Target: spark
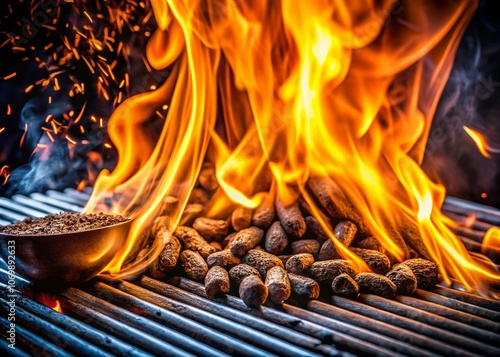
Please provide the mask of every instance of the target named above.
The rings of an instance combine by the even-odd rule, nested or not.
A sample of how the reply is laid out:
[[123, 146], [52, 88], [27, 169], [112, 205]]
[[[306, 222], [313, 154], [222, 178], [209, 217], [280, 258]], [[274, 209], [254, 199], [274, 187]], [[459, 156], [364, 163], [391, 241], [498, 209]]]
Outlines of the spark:
[[8, 80], [16, 76], [17, 74], [17, 72], [14, 72], [8, 75], [3, 78], [4, 80]]
[[85, 110], [86, 106], [87, 103], [85, 101], [84, 105], [83, 105], [81, 110], [74, 122], [75, 124], [79, 122], [81, 119]]
[[68, 135], [65, 135], [66, 140], [73, 144], [74, 144], [78, 143]]
[[20, 143], [20, 147], [22, 147], [24, 143], [25, 138], [27, 134], [28, 128], [28, 124], [26, 123], [24, 128], [24, 132], [21, 138]]
[[93, 21], [91, 17], [87, 12], [88, 11], [84, 11], [84, 15], [88, 18], [91, 23], [93, 23]]

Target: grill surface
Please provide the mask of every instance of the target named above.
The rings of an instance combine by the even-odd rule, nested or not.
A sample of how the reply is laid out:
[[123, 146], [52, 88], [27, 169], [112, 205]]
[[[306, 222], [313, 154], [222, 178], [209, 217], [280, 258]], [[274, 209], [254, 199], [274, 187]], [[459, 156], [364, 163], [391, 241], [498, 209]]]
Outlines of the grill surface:
[[[437, 287], [431, 291], [418, 290], [414, 296], [398, 296], [392, 300], [373, 295], [362, 294], [356, 301], [334, 296], [327, 301], [315, 300], [304, 303], [294, 301], [278, 306], [266, 305], [258, 309], [247, 307], [239, 298], [229, 295], [214, 301], [206, 299], [203, 285], [178, 276], [164, 282], [143, 276], [133, 281], [106, 281], [98, 278], [86, 284], [59, 292], [40, 291], [19, 276], [16, 280], [16, 350], [9, 349], [6, 338], [9, 322], [6, 317], [10, 308], [6, 264], [2, 260], [0, 272], [1, 335], [0, 351], [15, 356], [69, 356], [73, 355], [90, 356], [190, 356], [194, 355], [207, 356], [314, 356], [318, 355], [339, 356], [363, 355], [378, 356], [500, 356], [500, 302], [462, 291], [457, 288]], [[38, 217], [62, 211], [79, 212], [89, 197], [89, 193], [68, 189], [63, 192], [49, 191], [44, 194], [33, 194], [28, 197], [17, 195], [10, 199], [0, 198], [0, 224], [4, 225], [29, 217]], [[461, 226], [453, 228], [469, 250], [479, 252], [485, 230], [500, 223], [500, 211], [484, 206], [448, 197], [442, 209]], [[59, 313], [37, 301], [42, 297], [60, 300], [64, 314]], [[465, 227], [471, 215], [477, 220]]]

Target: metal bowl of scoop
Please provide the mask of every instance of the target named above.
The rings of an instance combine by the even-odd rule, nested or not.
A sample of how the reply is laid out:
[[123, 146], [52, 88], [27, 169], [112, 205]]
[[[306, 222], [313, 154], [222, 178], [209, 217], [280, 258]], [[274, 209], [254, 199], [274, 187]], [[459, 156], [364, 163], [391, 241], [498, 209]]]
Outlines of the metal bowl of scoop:
[[0, 255], [7, 264], [10, 270], [36, 284], [40, 285], [56, 287], [87, 281], [95, 276], [106, 267], [117, 253], [125, 244], [132, 220], [129, 220], [112, 225], [88, 230], [57, 234], [41, 235], [15, 235], [0, 233]]

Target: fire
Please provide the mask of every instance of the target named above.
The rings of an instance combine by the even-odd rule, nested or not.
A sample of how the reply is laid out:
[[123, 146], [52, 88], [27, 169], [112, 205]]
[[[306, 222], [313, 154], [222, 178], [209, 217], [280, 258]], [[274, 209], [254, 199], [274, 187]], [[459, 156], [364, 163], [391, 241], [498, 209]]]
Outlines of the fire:
[[[171, 229], [176, 226], [205, 159], [214, 162], [221, 187], [206, 209], [206, 216], [223, 216], [230, 208], [239, 205], [256, 208], [273, 182], [273, 189], [285, 204], [290, 204], [301, 195], [344, 257], [352, 261], [358, 271], [367, 270], [366, 264], [336, 239], [309, 186], [311, 179], [327, 180], [336, 193], [331, 198], [335, 204], [357, 212], [365, 224], [364, 231], [375, 236], [395, 259], [401, 261], [410, 256], [405, 241], [422, 256], [438, 262], [444, 279], [457, 278], [468, 288], [479, 285], [485, 278], [498, 279], [499, 275], [474, 260], [447, 225], [449, 221], [439, 212], [445, 196], [444, 187], [431, 182], [420, 166], [435, 109], [451, 68], [459, 40], [475, 9], [478, 1], [363, 1], [358, 3], [343, 1], [243, 0], [153, 0], [152, 4], [158, 28], [151, 38], [146, 53], [150, 66], [156, 70], [171, 67], [171, 76], [158, 88], [127, 99], [116, 109], [108, 124], [109, 135], [119, 153], [119, 160], [114, 172], [102, 172], [96, 183], [93, 198], [85, 210], [92, 211], [103, 198], [114, 197], [112, 212], [135, 218], [128, 244], [105, 270], [113, 275], [124, 276], [146, 265], [149, 260], [123, 270], [126, 257], [159, 211], [163, 198], [169, 195], [179, 198], [178, 208], [171, 216]], [[168, 110], [158, 140], [153, 142], [144, 125], [165, 104]], [[155, 242], [152, 249], [157, 252], [161, 242]]]
[[486, 141], [486, 140], [482, 134], [477, 131], [467, 127], [468, 126], [463, 126], [464, 131], [469, 135], [476, 145], [479, 151], [484, 157], [489, 158], [491, 157], [489, 152], [491, 151], [491, 150]]
[[500, 229], [496, 227], [492, 227], [486, 233], [481, 246], [481, 251], [484, 255], [488, 256], [491, 254], [495, 254], [497, 259], [500, 258]]
[[45, 294], [40, 294], [37, 298], [38, 301], [44, 305], [50, 308], [59, 313], [63, 313], [63, 311], [59, 300], [50, 296], [51, 295]]

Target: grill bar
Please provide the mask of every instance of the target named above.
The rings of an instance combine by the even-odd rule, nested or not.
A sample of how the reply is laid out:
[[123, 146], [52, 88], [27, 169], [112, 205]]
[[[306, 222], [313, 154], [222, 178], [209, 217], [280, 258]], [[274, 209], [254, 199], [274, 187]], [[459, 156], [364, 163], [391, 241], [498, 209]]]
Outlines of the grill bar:
[[495, 348], [491, 350], [488, 345], [475, 340], [447, 330], [430, 325], [418, 319], [410, 318], [403, 316], [367, 305], [361, 303], [361, 302], [349, 300], [341, 297], [334, 296], [330, 299], [334, 305], [381, 321], [386, 322], [404, 329], [410, 330], [447, 343], [464, 348], [470, 351], [481, 353], [486, 351], [491, 356], [495, 356], [497, 352]]
[[[114, 355], [136, 357], [143, 357], [152, 356], [142, 351], [98, 330], [91, 327], [67, 315], [61, 314], [46, 306], [24, 295], [18, 294], [16, 298], [16, 305], [17, 305], [55, 325], [65, 329], [67, 332], [79, 337]], [[0, 287], [1, 291], [6, 291], [6, 285], [2, 284]], [[27, 293], [28, 291], [25, 285], [24, 292]], [[34, 293], [30, 288], [32, 295]]]
[[[396, 296], [395, 300], [407, 306], [422, 310], [453, 320], [460, 322], [498, 334], [500, 331], [500, 324], [496, 323], [493, 321], [467, 313], [462, 312], [448, 307], [425, 301], [420, 300], [413, 297], [405, 296]], [[494, 337], [500, 340], [500, 336], [492, 336]], [[493, 310], [491, 313], [496, 314]]]
[[[212, 356], [242, 355], [247, 356], [314, 356], [318, 355], [337, 356], [365, 355], [376, 356], [500, 356], [500, 302], [480, 296], [475, 292], [464, 292], [454, 280], [452, 287], [437, 287], [431, 291], [418, 290], [413, 296], [398, 296], [393, 300], [371, 295], [361, 295], [356, 301], [334, 296], [324, 300], [313, 300], [306, 303], [292, 300], [278, 307], [270, 303], [257, 309], [246, 306], [239, 298], [229, 295], [213, 300], [207, 299], [203, 285], [182, 277], [172, 278], [165, 283], [145, 276], [141, 276], [134, 282], [101, 280], [48, 295], [21, 278], [16, 279], [18, 317], [16, 355], [56, 355], [187, 356], [195, 355]], [[6, 224], [32, 216], [36, 217], [63, 211], [80, 212], [92, 192], [67, 189], [62, 192], [53, 191], [27, 196], [17, 195], [10, 199], [0, 198], [0, 224]], [[442, 210], [459, 224], [453, 229], [469, 249], [480, 252], [484, 232], [500, 221], [500, 211], [484, 206], [448, 197]], [[65, 313], [61, 314], [36, 301], [40, 292], [59, 300]], [[4, 262], [0, 272], [0, 303], [3, 312], [8, 308], [6, 292], [7, 269]], [[2, 343], [0, 351], [12, 351]], [[2, 323], [6, 328], [8, 321], [2, 318]]]
[[481, 296], [475, 295], [452, 289], [445, 287], [438, 287], [433, 288], [433, 292], [443, 296], [463, 302], [473, 304], [479, 306], [499, 312], [500, 310], [500, 301], [497, 301], [485, 298]]
[[16, 195], [12, 197], [12, 200], [16, 202], [17, 204], [21, 204], [28, 207], [32, 207], [37, 210], [46, 214], [53, 214], [58, 213], [63, 211], [59, 208], [45, 204], [43, 203], [28, 197], [20, 195]]
[[[290, 323], [290, 315], [310, 322], [325, 327], [334, 333], [339, 333], [346, 336], [343, 340], [339, 338], [336, 342], [341, 348], [352, 349], [359, 349], [355, 352], [366, 353], [373, 350], [373, 346], [379, 346], [381, 354], [389, 355], [390, 351], [399, 352], [411, 355], [415, 349], [411, 346], [400, 342], [396, 340], [387, 339], [385, 336], [334, 320], [327, 321], [322, 316], [308, 312], [302, 315], [300, 310], [294, 309], [291, 305], [283, 304], [283, 312], [277, 311], [269, 307], [263, 307], [269, 315], [278, 315], [281, 313], [285, 316], [282, 323]], [[171, 285], [165, 284], [147, 277], [142, 277], [140, 283], [141, 285], [167, 296], [192, 305], [201, 307], [211, 302], [206, 299], [203, 286], [187, 279], [181, 278], [184, 288], [191, 291], [199, 296], [197, 296]], [[220, 300], [233, 300], [231, 306], [235, 307], [236, 304], [245, 310], [248, 308], [240, 299], [229, 296]], [[219, 304], [213, 303], [220, 314], [224, 312], [225, 308], [221, 308]], [[226, 308], [226, 314], [231, 314], [233, 309]], [[281, 319], [279, 317], [273, 320], [278, 323]], [[361, 347], [355, 347], [356, 344], [363, 344]], [[366, 345], [362, 342], [367, 341], [370, 345]]]
[[[112, 355], [77, 337], [54, 325], [35, 315], [31, 314], [21, 307], [16, 307], [15, 317], [18, 324], [28, 329], [39, 336], [46, 336], [49, 341], [60, 349], [65, 350], [75, 355], [95, 355], [99, 355], [105, 357], [111, 357]], [[9, 308], [8, 301], [2, 298], [0, 301], [1, 310], [6, 312]]]
[[[225, 306], [175, 287], [147, 277], [142, 277], [139, 282], [141, 286], [149, 290], [195, 307], [202, 308], [211, 313], [242, 323], [246, 326], [251, 327], [291, 343], [298, 344], [302, 347], [313, 350], [323, 355], [338, 356], [339, 352], [319, 339], [295, 331], [289, 327], [260, 319], [236, 309]], [[284, 319], [282, 323], [286, 324], [288, 319]]]
[[3, 207], [20, 213], [28, 217], [33, 217], [40, 218], [45, 216], [46, 214], [42, 212], [33, 209], [29, 207], [23, 206], [25, 205], [20, 205], [12, 201], [2, 197], [0, 197], [0, 207]]
[[[146, 312], [149, 318], [161, 320], [161, 317], [154, 317], [155, 313], [150, 308], [157, 309], [160, 307], [163, 315], [163, 311], [169, 311], [183, 316], [213, 328], [247, 342], [261, 348], [270, 350], [272, 353], [290, 356], [301, 356], [310, 355], [309, 353], [292, 345], [286, 344], [282, 341], [273, 337], [258, 332], [244, 325], [235, 323], [229, 320], [221, 318], [204, 310], [180, 303], [174, 300], [146, 290], [133, 284], [126, 282], [119, 283], [119, 290], [101, 283], [95, 285], [96, 291], [100, 293], [110, 293], [107, 297], [122, 304], [126, 304], [137, 303], [137, 300], [146, 301], [151, 304], [144, 304], [142, 310]], [[267, 353], [252, 346], [240, 343], [234, 346], [239, 349], [238, 355], [268, 355]], [[216, 331], [214, 335], [219, 335]], [[236, 352], [236, 350], [230, 352]]]
[[409, 330], [403, 329], [381, 321], [359, 315], [348, 310], [342, 309], [320, 301], [312, 301], [308, 303], [307, 308], [312, 311], [328, 317], [348, 322], [365, 329], [383, 334], [399, 341], [403, 341], [414, 346], [434, 352], [443, 355], [450, 356], [471, 356], [471, 353], [462, 349], [456, 347]]
[[462, 216], [469, 217], [473, 215], [476, 220], [492, 224], [496, 226], [500, 226], [500, 211], [490, 207], [456, 198], [452, 197], [447, 197], [443, 205], [442, 210], [447, 213], [448, 212], [454, 213]]
[[[373, 295], [361, 294], [358, 299], [360, 301], [368, 305], [400, 315], [409, 318], [424, 322], [430, 325], [436, 326], [455, 332], [464, 336], [468, 336], [492, 344], [494, 344], [500, 341], [500, 336], [496, 334], [459, 322], [438, 316], [428, 312], [390, 300]], [[496, 354], [500, 356], [500, 349], [494, 349]]]
[[[16, 345], [19, 344], [23, 350], [30, 351], [31, 356], [56, 357], [71, 357], [72, 355], [44, 339], [33, 333], [21, 326], [16, 326]], [[0, 322], [4, 331], [9, 330], [9, 321], [1, 316]]]
[[[474, 305], [470, 303], [457, 300], [447, 297], [442, 294], [441, 295], [423, 290], [419, 289], [418, 288], [414, 296], [422, 300], [428, 301], [443, 306], [449, 307], [449, 308], [461, 311], [480, 317], [484, 318], [489, 319], [496, 322], [500, 322], [500, 312], [492, 310], [492, 309]], [[498, 323], [496, 327], [498, 330]]]
[[37, 193], [34, 193], [30, 195], [31, 198], [42, 203], [45, 203], [66, 211], [73, 212], [81, 212], [81, 211], [83, 207], [82, 205], [77, 205], [62, 201], [58, 199], [41, 194]]

